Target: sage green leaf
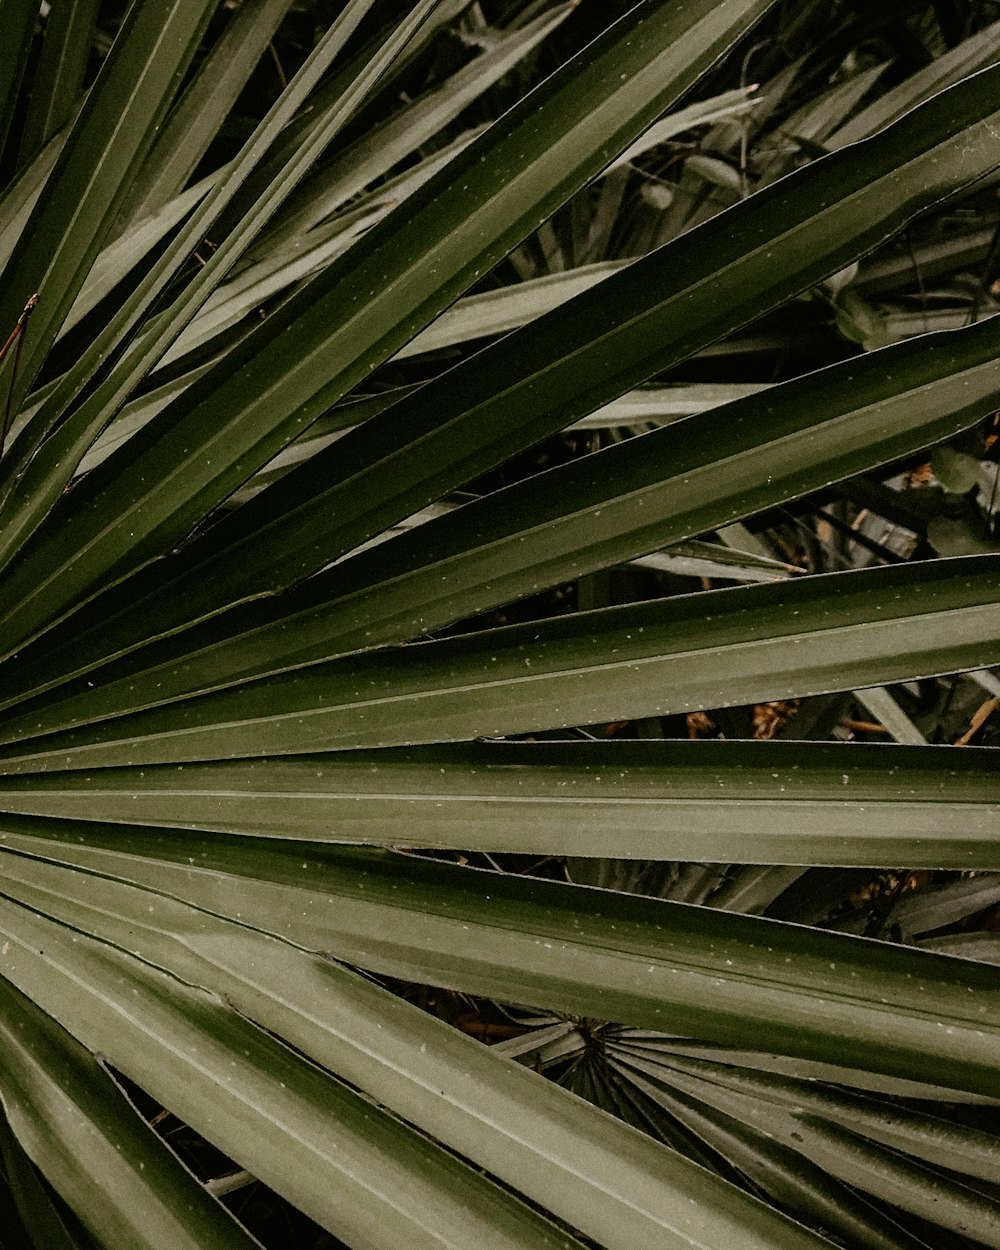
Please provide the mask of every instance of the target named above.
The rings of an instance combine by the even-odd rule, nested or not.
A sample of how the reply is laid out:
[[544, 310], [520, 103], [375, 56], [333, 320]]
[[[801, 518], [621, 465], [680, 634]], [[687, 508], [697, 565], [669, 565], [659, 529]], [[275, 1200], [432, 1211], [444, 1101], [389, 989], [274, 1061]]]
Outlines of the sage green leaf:
[[7, 187], [0, 198], [0, 267], [6, 265], [61, 151], [67, 134], [68, 125], [51, 139]]
[[804, 1138], [805, 1153], [820, 1166], [850, 1184], [905, 1212], [910, 1212], [947, 1230], [953, 1230], [987, 1246], [1000, 1247], [1000, 1203], [940, 1171], [922, 1165], [894, 1152], [873, 1150], [865, 1139], [839, 1126], [806, 1114], [795, 1116], [796, 1132]]
[[[899, 346], [886, 354], [835, 366], [667, 429], [607, 449], [507, 488], [371, 553], [354, 557], [284, 601], [242, 614], [259, 628], [252, 643], [262, 672], [272, 645], [289, 654], [288, 618], [296, 616], [296, 659], [332, 655], [342, 623], [348, 630], [344, 648], [404, 638], [724, 524], [939, 440], [951, 420], [970, 424], [997, 402], [992, 357], [1000, 330], [984, 324], [975, 340], [958, 336]], [[99, 654], [108, 655], [112, 644], [105, 600]], [[239, 615], [220, 620], [218, 632], [236, 633], [242, 622]], [[85, 644], [77, 620], [72, 653], [79, 664]], [[297, 556], [309, 558], [322, 544], [305, 545], [299, 536]], [[377, 585], [385, 627], [371, 609], [372, 594]], [[136, 636], [135, 618], [122, 620], [120, 637]], [[364, 629], [358, 629], [360, 603], [364, 602]], [[313, 652], [307, 644], [312, 637], [324, 640]], [[167, 606], [156, 597], [157, 619]], [[180, 638], [170, 653], [179, 654], [185, 644]], [[412, 612], [406, 623], [390, 614]], [[272, 626], [267, 618], [286, 618]]]
[[951, 881], [932, 887], [910, 896], [903, 896], [895, 903], [890, 914], [891, 923], [898, 925], [905, 940], [946, 927], [978, 913], [1000, 901], [1000, 875], [986, 874]]
[[860, 1135], [936, 1165], [988, 1181], [995, 1177], [1000, 1159], [1000, 1137], [969, 1126], [959, 1126], [940, 1117], [830, 1086], [696, 1059], [671, 1056], [665, 1060], [665, 1069], [686, 1073], [739, 1093], [799, 1112], [803, 1110], [832, 1121]]
[[216, 180], [210, 175], [172, 199], [158, 210], [132, 225], [102, 249], [94, 263], [80, 293], [63, 323], [62, 334], [74, 328], [105, 299], [109, 297], [114, 289], [204, 198]]
[[[936, 194], [922, 171], [928, 130], [941, 123], [934, 115], [948, 98], [948, 125], [965, 93], [981, 107], [986, 80], [970, 79], [850, 153], [837, 154], [798, 173], [795, 186], [769, 187], [693, 234], [636, 262], [415, 392], [253, 501], [228, 530], [216, 531], [210, 557], [195, 547], [186, 560], [215, 590], [215, 605], [298, 581], [406, 515], [671, 365], [864, 252]], [[944, 142], [934, 149], [938, 196], [960, 176], [956, 165], [972, 159], [968, 142]], [[996, 156], [989, 122], [980, 133], [985, 163]], [[247, 578], [240, 543], [255, 550], [256, 577]], [[902, 153], [919, 138], [921, 155], [910, 166]], [[404, 479], [403, 450], [419, 444], [422, 454], [407, 458]], [[740, 298], [718, 299], [720, 281]]]
[[[269, 255], [217, 290], [164, 359], [167, 363], [204, 344], [248, 314], [263, 301], [299, 277], [315, 272], [392, 207], [394, 200], [420, 183], [411, 173], [390, 182], [370, 208], [360, 207]], [[618, 268], [622, 262], [610, 262], [526, 283], [484, 296], [466, 297], [398, 353], [396, 360], [479, 334], [493, 335], [519, 325]], [[575, 429], [662, 423], [767, 389], [764, 383], [724, 383], [645, 387], [608, 404], [574, 424]], [[336, 418], [322, 418], [252, 479], [255, 490], [329, 443], [326, 427], [340, 429], [358, 422], [346, 422], [341, 409], [335, 409]], [[85, 472], [99, 464], [126, 434], [131, 435], [144, 421], [128, 419], [124, 412], [82, 462], [78, 471]], [[196, 202], [205, 187], [201, 184], [169, 205], [170, 218], [163, 216], [164, 229], [184, 203]], [[126, 408], [151, 416], [156, 414], [147, 397]], [[109, 265], [119, 246], [115, 243], [98, 259], [95, 272], [107, 256]], [[142, 231], [160, 230], [160, 217], [142, 223]], [[73, 310], [85, 311], [82, 296]], [[435, 165], [434, 157], [423, 163]]]
[[[21, 994], [7, 978], [0, 978], [0, 1086], [6, 1118], [24, 1150], [101, 1246], [169, 1250], [244, 1250], [258, 1245], [201, 1186], [135, 1112], [93, 1056], [48, 1015]], [[12, 952], [5, 941], [2, 959], [6, 972]]]
[[[252, 314], [260, 315], [259, 303], [311, 278], [382, 216], [396, 208], [484, 129], [479, 127], [465, 133], [443, 149], [425, 158], [415, 167], [380, 182], [376, 190], [355, 200], [353, 206], [304, 234], [296, 234], [285, 244], [272, 243], [255, 262], [246, 255], [233, 267], [233, 277], [206, 300], [193, 321], [161, 359], [149, 382], [154, 386], [163, 371], [169, 375], [186, 366], [185, 356], [190, 353], [196, 369], [204, 352], [212, 352], [212, 341], [217, 335], [224, 351], [231, 346], [231, 337], [224, 332]], [[317, 432], [326, 421], [321, 417], [302, 438]], [[247, 181], [250, 185], [262, 175], [259, 166]]]
[[16, 1139], [5, 1117], [0, 1120], [0, 1216], [4, 1223], [4, 1237], [13, 1250], [33, 1250], [40, 1245], [57, 1250], [90, 1250], [77, 1230], [69, 1231], [64, 1212], [58, 1210], [52, 1194], [46, 1187], [34, 1165]]
[[[77, 473], [86, 472], [106, 459], [111, 452], [143, 426], [212, 366], [208, 363], [201, 365], [162, 385], [126, 405], [119, 416], [89, 449], [77, 469]], [[327, 442], [344, 429], [356, 424], [358, 419], [365, 419], [372, 407], [379, 410], [395, 400], [391, 391], [388, 396], [348, 401], [332, 410], [329, 416], [316, 422], [302, 439], [294, 441], [244, 488], [252, 493], [263, 476], [277, 468], [277, 474], [316, 451], [310, 446], [311, 436]]]
[[237, 1010], [461, 1154], [562, 1217], [611, 1250], [621, 1250], [647, 1243], [686, 1247], [696, 1226], [707, 1243], [724, 1250], [737, 1229], [754, 1244], [760, 1236], [779, 1236], [784, 1226], [729, 1186], [538, 1077], [345, 968], [244, 927], [142, 889], [23, 856], [4, 855], [9, 891], [24, 905], [142, 957], [146, 961], [224, 997]]
[[152, 416], [161, 411], [210, 367], [208, 363], [199, 367], [131, 402], [122, 409], [120, 417], [113, 422], [82, 459], [76, 470], [77, 474], [88, 472], [106, 458], [108, 454], [150, 420]]
[[692, 128], [722, 119], [739, 117], [755, 109], [760, 102], [760, 98], [754, 96], [757, 86], [750, 86], [735, 89], [671, 112], [668, 116], [652, 126], [608, 167], [607, 173], [629, 163], [652, 148]]
[[282, 248], [270, 252], [266, 259], [242, 269], [233, 280], [222, 285], [205, 302], [200, 312], [163, 358], [164, 366], [181, 360], [186, 353], [206, 348], [217, 335], [221, 335], [275, 295], [300, 280], [310, 277], [350, 247], [355, 240], [395, 206], [387, 190], [385, 199], [376, 204], [344, 213], [326, 226], [320, 226]]
[[[640, 387], [601, 407], [572, 425], [571, 429], [605, 429], [628, 426], [642, 433], [650, 427], [669, 423], [683, 416], [701, 412], [742, 397], [769, 389], [767, 383], [707, 383]], [[267, 485], [332, 442], [333, 437], [359, 423], [359, 419], [350, 419], [353, 411], [360, 420], [374, 415], [375, 403], [361, 400], [339, 405], [324, 417], [317, 420], [303, 436], [295, 440], [227, 501], [229, 505], [241, 503]], [[382, 411], [403, 396], [392, 391], [378, 397], [378, 411]], [[90, 466], [101, 461], [101, 454]]]
[[[491, 46], [430, 93], [401, 110], [374, 131], [350, 145], [304, 186], [250, 258], [258, 257], [266, 245], [268, 251], [285, 245], [313, 228], [429, 141], [531, 52], [568, 17], [574, 5], [567, 3], [555, 6], [512, 33], [499, 36]], [[307, 118], [305, 125], [285, 141], [298, 143], [316, 126], [318, 118]]]
[[631, 565], [687, 576], [715, 578], [743, 582], [767, 582], [784, 579], [796, 572], [804, 571], [799, 567], [761, 555], [734, 550], [720, 544], [690, 540], [677, 544], [672, 544], [661, 552], [635, 558]]
[[[18, 817], [6, 817], [3, 824], [5, 846], [130, 882], [237, 921], [252, 916], [254, 927], [375, 972], [584, 1016], [607, 1018], [737, 1046], [751, 1046], [852, 1067], [860, 1055], [869, 1070], [995, 1097], [1000, 1060], [1000, 991], [993, 968], [971, 961], [765, 919], [578, 886], [478, 870], [385, 852], [278, 844], [177, 830], [161, 831], [32, 819], [25, 830]], [[18, 916], [23, 939], [31, 928]]]
[[[814, 0], [632, 0], [624, 6], [423, 0], [296, 7], [255, 66], [286, 0], [151, 0], [153, 14], [187, 14], [177, 40], [144, 12], [81, 0], [3, 1], [12, 126], [0, 159], [0, 266], [9, 276], [65, 246], [25, 337], [10, 334], [27, 294], [0, 288], [4, 447], [0, 468], [0, 1033], [0, 1239], [14, 1250], [125, 1250], [134, 1242], [209, 1244], [219, 1198], [264, 1241], [272, 1218], [357, 1250], [493, 1248], [930, 1250], [999, 1242], [1000, 998], [996, 955], [1000, 555], [995, 544], [1000, 274], [997, 29], [987, 7], [948, 0], [900, 17]], [[156, 1158], [175, 1140], [202, 1180], [152, 1187], [116, 1115]], [[79, 1056], [82, 1096], [54, 1054]], [[842, 145], [856, 116], [868, 137]]]
[[750, 1050], [739, 1050], [672, 1037], [666, 1034], [634, 1029], [618, 1030], [619, 1044], [640, 1057], [659, 1059], [679, 1055], [766, 1073], [778, 1073], [811, 1083], [823, 1082], [871, 1092], [875, 1096], [886, 1099], [918, 1099], [925, 1102], [964, 1103], [986, 1106], [999, 1106], [1000, 1099], [963, 1093], [938, 1083], [919, 1082], [875, 1073], [863, 1067], [839, 1065]]
[[1000, 23], [994, 22], [933, 60], [922, 69], [880, 96], [848, 121], [825, 141], [830, 149], [853, 143], [879, 130], [949, 86], [996, 62], [1000, 44]]
[[614, 1070], [623, 1080], [643, 1091], [732, 1163], [780, 1207], [794, 1212], [801, 1221], [835, 1234], [840, 1245], [867, 1250], [927, 1250], [926, 1242], [918, 1241], [866, 1201], [864, 1197], [797, 1152], [774, 1140], [771, 1136], [677, 1090], [647, 1080], [628, 1067], [614, 1063]]
[[6, 141], [11, 120], [14, 114], [17, 98], [25, 70], [32, 37], [38, 17], [38, 7], [33, 0], [5, 0], [0, 9], [0, 16], [5, 34], [5, 53], [0, 71], [0, 147]]
[[446, 311], [429, 327], [414, 338], [397, 353], [396, 359], [438, 350], [474, 339], [498, 335], [525, 324], [594, 286], [607, 277], [623, 269], [628, 261], [606, 261], [576, 268], [463, 299]]
[[644, 1061], [634, 1060], [628, 1066], [684, 1092], [750, 1124], [760, 1127], [776, 1140], [800, 1152], [814, 1164], [852, 1186], [939, 1225], [960, 1231], [987, 1246], [1000, 1246], [1000, 1204], [954, 1178], [895, 1151], [885, 1150], [866, 1138], [804, 1108], [783, 1109], [677, 1069], [654, 1068]]
[[874, 687], [856, 693], [858, 700], [891, 735], [895, 741], [912, 745], [921, 745], [927, 742], [926, 737], [906, 714], [892, 695], [883, 687]]
[[572, 428], [605, 428], [617, 426], [641, 426], [645, 423], [658, 424], [667, 423], [680, 417], [703, 412], [715, 407], [770, 389], [771, 384], [750, 382], [725, 382], [721, 383], [680, 383], [662, 386], [645, 386], [624, 394], [595, 410], [575, 423]]
[[[305, 667], [219, 692], [10, 745], [0, 755], [0, 774], [185, 761], [469, 739], [793, 697], [907, 680], [981, 665], [984, 657], [1000, 659], [1000, 560], [994, 555], [868, 569], [600, 610], [432, 642], [392, 648]], [[33, 733], [27, 716], [17, 730]]]
[[927, 949], [1000, 966], [1000, 934], [993, 932], [954, 933], [946, 936], [925, 939], [919, 943]]
[[876, 253], [861, 264], [854, 284], [867, 296], [877, 296], [883, 292], [896, 290], [905, 285], [917, 265], [924, 281], [939, 278], [956, 270], [967, 269], [986, 259], [993, 236], [992, 229], [977, 229], [962, 232], [946, 239], [934, 239], [914, 245], [912, 257], [908, 252], [881, 254]]
[[783, 175], [798, 163], [802, 155], [803, 143], [824, 144], [829, 135], [843, 123], [859, 102], [882, 77], [888, 66], [886, 62], [882, 62], [850, 77], [834, 86], [818, 97], [810, 100], [780, 123], [776, 130], [778, 141], [784, 140], [775, 156], [765, 165], [763, 180], [768, 183]]
[[[685, 860], [700, 856], [716, 862], [890, 864], [970, 869], [999, 866], [995, 832], [1000, 810], [991, 751], [795, 743], [578, 741], [562, 743], [485, 743], [171, 766], [106, 769], [0, 779], [0, 811], [27, 815], [212, 830], [269, 837], [506, 852]], [[748, 910], [746, 890], [731, 905]]]
[[260, 1179], [288, 1197], [324, 1227], [354, 1243], [389, 1250], [403, 1244], [423, 1248], [467, 1245], [480, 1238], [504, 1250], [574, 1250], [581, 1244], [523, 1206], [479, 1174], [283, 1046], [213, 996], [186, 986], [124, 954], [0, 899], [0, 928], [6, 949], [3, 959], [4, 976], [92, 1051], [97, 1051]]
[[706, 902], [714, 908], [756, 915], [762, 914], [783, 892], [802, 876], [803, 870], [800, 866], [760, 866], [753, 864], [745, 864], [731, 870], [724, 883], [710, 895]]

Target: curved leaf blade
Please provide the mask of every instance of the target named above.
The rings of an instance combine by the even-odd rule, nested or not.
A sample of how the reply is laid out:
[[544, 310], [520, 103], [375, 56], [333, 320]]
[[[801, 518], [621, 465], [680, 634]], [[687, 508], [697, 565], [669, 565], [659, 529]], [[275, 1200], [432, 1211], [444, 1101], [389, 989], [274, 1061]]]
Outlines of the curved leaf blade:
[[868, 1070], [994, 1097], [1000, 1068], [1000, 991], [994, 969], [978, 963], [842, 934], [650, 898], [485, 871], [385, 852], [303, 847], [182, 831], [128, 830], [83, 822], [30, 822], [24, 832], [10, 816], [3, 822], [5, 846], [131, 882], [238, 921], [252, 915], [256, 927], [362, 968], [513, 1002], [528, 1002], [570, 1014], [613, 1020], [702, 1039], [854, 1067], [861, 1054]]
[[779, 1237], [786, 1229], [760, 1206], [684, 1159], [600, 1113], [548, 1082], [345, 968], [249, 929], [129, 885], [22, 856], [3, 856], [10, 892], [23, 904], [130, 952], [163, 969], [221, 995], [240, 1012], [475, 1163], [612, 1250], [629, 1250], [641, 1244], [688, 1247], [695, 1228], [705, 1244], [726, 1250], [737, 1232], [755, 1245], [760, 1237]]

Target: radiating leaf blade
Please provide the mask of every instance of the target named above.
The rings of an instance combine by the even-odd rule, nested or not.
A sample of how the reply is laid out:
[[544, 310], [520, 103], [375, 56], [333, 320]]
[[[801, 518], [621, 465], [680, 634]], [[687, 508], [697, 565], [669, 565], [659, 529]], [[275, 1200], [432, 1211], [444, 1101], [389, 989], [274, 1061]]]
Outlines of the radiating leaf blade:
[[151, 156], [131, 185], [122, 213], [124, 220], [137, 220], [158, 211], [173, 197], [182, 191], [218, 130], [232, 109], [291, 4], [291, 0], [248, 0], [236, 10], [225, 30], [198, 68], [198, 72], [171, 113], [157, 140]]
[[348, 970], [264, 935], [135, 887], [24, 857], [4, 856], [12, 895], [24, 904], [122, 948], [163, 969], [221, 995], [240, 1012], [346, 1080], [612, 1250], [625, 1250], [645, 1242], [686, 1248], [696, 1227], [707, 1243], [724, 1250], [737, 1230], [754, 1245], [761, 1236], [779, 1236], [784, 1228], [757, 1205], [687, 1161], [571, 1097], [562, 1090]]
[[94, 1058], [55, 1021], [18, 992], [9, 980], [0, 977], [0, 1088], [6, 1115], [19, 1141], [45, 1176], [102, 1246], [134, 1246], [139, 1250], [248, 1250], [258, 1245], [198, 1183], [132, 1109]]
[[32, 215], [20, 237], [0, 281], [0, 325], [13, 325], [28, 296], [36, 292], [42, 296], [22, 356], [21, 382], [15, 388], [15, 411], [50, 347], [101, 246], [136, 169], [141, 165], [171, 102], [180, 78], [198, 46], [213, 7], [204, 0], [155, 0], [131, 8], [109, 56], [63, 146]]
[[262, 837], [518, 853], [757, 863], [904, 865], [969, 869], [1000, 868], [995, 831], [1000, 812], [993, 757], [989, 750], [772, 742], [620, 742], [486, 743], [172, 766], [106, 769], [0, 779], [0, 810], [11, 814], [203, 829]]
[[410, 980], [660, 1030], [854, 1067], [860, 1054], [869, 1070], [994, 1097], [1000, 1065], [1000, 994], [994, 970], [981, 964], [848, 935], [654, 899], [478, 870], [385, 852], [291, 846], [173, 830], [123, 830], [84, 822], [37, 822], [21, 833], [14, 817], [4, 820], [5, 846], [133, 882], [230, 918], [253, 917], [255, 926], [358, 966]]
[[[763, 191], [685, 237], [632, 265], [476, 356], [458, 371], [426, 385], [284, 478], [214, 529], [211, 540], [192, 544], [173, 567], [176, 579], [196, 573], [203, 586], [198, 601], [158, 574], [161, 596], [171, 598], [173, 618], [181, 601], [195, 620], [236, 600], [294, 584], [410, 513], [752, 318], [881, 241], [918, 210], [993, 166], [997, 154], [989, 117], [955, 135], [957, 109], [967, 109], [966, 121], [981, 113], [992, 69], [936, 98], [860, 148], [834, 155]], [[90, 559], [79, 552], [68, 568], [67, 532], [57, 525], [47, 543], [56, 567], [37, 549], [7, 581], [15, 607], [8, 620], [11, 641], [38, 613], [59, 567], [59, 586], [85, 583]], [[135, 472], [176, 487], [176, 456], [152, 473], [139, 455], [127, 469], [112, 458], [94, 474], [91, 495]], [[84, 530], [84, 513], [73, 508], [64, 523]], [[451, 164], [459, 166], [478, 151], [475, 143]], [[88, 512], [87, 490], [73, 493]], [[106, 524], [98, 544], [113, 543]], [[945, 133], [928, 147], [928, 130]], [[718, 299], [721, 286], [740, 298]], [[324, 285], [339, 268], [334, 264], [320, 280]], [[411, 203], [438, 185], [433, 179]], [[95, 516], [108, 509], [94, 498]]]
[[[347, 262], [333, 265], [276, 313], [185, 395], [182, 410], [168, 409], [123, 451], [130, 468], [112, 458], [66, 499], [79, 542], [68, 566], [64, 540], [52, 566], [39, 549], [22, 553], [21, 568], [31, 567], [32, 592], [22, 599], [13, 569], [6, 580], [11, 602], [22, 603], [5, 621], [8, 639], [23, 638], [123, 565], [136, 565], [171, 546], [204, 514], [449, 303], [487, 267], [593, 174], [698, 76], [767, 5], [766, 0], [741, 0], [736, 9], [703, 2], [680, 13], [664, 0], [626, 14], [581, 62], [571, 62], [462, 152], [410, 199], [405, 223], [389, 220], [374, 228]], [[105, 514], [110, 502], [103, 488], [114, 479], [114, 522]], [[148, 456], [161, 464], [152, 474], [143, 466]], [[553, 169], [553, 145], [558, 145], [560, 165]], [[213, 448], [227, 447], [224, 466]], [[270, 352], [269, 344], [280, 339], [283, 350]], [[448, 213], [439, 211], [447, 188]], [[512, 161], [521, 171], [510, 179]], [[632, 39], [640, 28], [648, 38]], [[84, 537], [83, 515], [91, 535]]]
[[581, 1244], [516, 1202], [478, 1174], [282, 1046], [212, 996], [190, 988], [114, 950], [79, 935], [4, 899], [0, 901], [0, 930], [5, 938], [4, 974], [11, 983], [56, 1017], [85, 1045], [98, 1052], [230, 1155], [329, 1229], [358, 1244], [387, 1249], [403, 1244], [439, 1250], [481, 1238], [503, 1250], [569, 1250]]
[[982, 556], [876, 568], [629, 605], [343, 658], [105, 722], [11, 744], [0, 755], [0, 774], [389, 746], [487, 737], [815, 694], [947, 673], [1000, 660], [1000, 557]]
[[[552, 585], [707, 531], [914, 451], [980, 418], [997, 403], [994, 361], [1000, 323], [985, 323], [967, 330], [899, 346], [786, 383], [525, 480], [340, 563], [290, 595], [246, 606], [141, 651], [59, 693], [51, 710], [36, 700], [29, 723], [37, 730], [58, 729], [80, 714], [94, 718], [226, 684], [357, 648], [404, 640]], [[184, 573], [183, 559], [172, 580], [161, 564], [100, 599], [45, 641], [40, 665], [30, 650], [7, 666], [7, 701], [81, 670], [143, 638], [151, 618], [165, 628], [218, 597], [212, 580], [200, 590]]]

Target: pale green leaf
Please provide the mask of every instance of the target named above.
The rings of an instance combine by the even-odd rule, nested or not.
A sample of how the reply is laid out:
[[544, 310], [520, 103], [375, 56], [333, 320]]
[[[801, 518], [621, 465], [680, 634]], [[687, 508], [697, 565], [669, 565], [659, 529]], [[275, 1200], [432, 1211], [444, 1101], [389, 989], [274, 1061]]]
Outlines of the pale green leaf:
[[760, 1236], [780, 1234], [783, 1227], [752, 1202], [683, 1159], [571, 1097], [558, 1088], [352, 972], [255, 931], [135, 887], [20, 856], [4, 856], [12, 893], [28, 906], [139, 955], [147, 961], [225, 997], [237, 1010], [419, 1127], [593, 1237], [610, 1250], [623, 1250], [655, 1240], [657, 1245], [687, 1247], [695, 1227], [717, 1250], [725, 1250], [737, 1230], [754, 1245]]
[[[7, 976], [0, 979], [0, 1089], [6, 1117], [23, 1148], [101, 1246], [112, 1248], [126, 1246], [142, 1250], [249, 1250], [260, 1243], [243, 1232], [222, 1207], [209, 1196], [128, 1103], [98, 1062], [55, 1021], [19, 993]], [[1, 957], [7, 973], [11, 952], [5, 941]]]
[[[394, 1250], [401, 1245], [437, 1250], [479, 1242], [507, 1250], [570, 1250], [581, 1244], [520, 1204], [482, 1176], [280, 1044], [219, 1000], [4, 899], [0, 901], [4, 976], [93, 1051], [97, 1051], [229, 1155], [324, 1226], [353, 1244]], [[175, 1248], [177, 1240], [157, 1243]]]
[[[127, 829], [88, 822], [31, 822], [23, 833], [15, 816], [3, 821], [5, 846], [124, 880], [237, 921], [251, 917], [254, 927], [375, 972], [572, 1014], [595, 1017], [813, 1060], [856, 1067], [862, 1055], [866, 1070], [995, 1097], [1000, 1066], [1000, 992], [994, 970], [980, 963], [771, 920], [381, 852], [278, 844], [175, 830]], [[61, 993], [49, 964], [32, 953], [31, 920], [18, 914], [11, 947], [47, 996]], [[248, 1158], [247, 1168], [267, 1179]]]

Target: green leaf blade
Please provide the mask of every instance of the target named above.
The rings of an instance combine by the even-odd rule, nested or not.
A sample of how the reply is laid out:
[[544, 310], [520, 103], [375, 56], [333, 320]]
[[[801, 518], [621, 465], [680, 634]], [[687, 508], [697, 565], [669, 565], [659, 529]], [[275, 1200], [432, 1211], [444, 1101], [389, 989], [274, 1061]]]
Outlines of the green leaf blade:
[[[172, 546], [203, 513], [226, 496], [326, 408], [436, 315], [481, 273], [592, 175], [723, 52], [735, 36], [767, 7], [765, 0], [742, 0], [733, 12], [707, 2], [678, 14], [666, 0], [623, 17], [583, 62], [558, 72], [410, 198], [405, 225], [391, 218], [371, 230], [362, 249], [329, 268], [187, 392], [181, 410], [170, 408], [123, 453], [128, 469], [114, 457], [97, 469], [84, 489], [72, 492], [69, 521], [78, 538], [70, 569], [64, 539], [48, 575], [49, 556], [27, 549], [6, 578], [11, 600], [22, 605], [5, 620], [8, 641], [21, 640], [124, 564], [134, 566]], [[115, 480], [115, 520], [110, 524], [104, 487]], [[16, 585], [30, 563], [33, 590], [23, 598]], [[442, 215], [439, 203], [447, 188], [450, 211]], [[559, 173], [550, 164], [558, 139]], [[429, 247], [430, 238], [440, 238], [442, 250]], [[528, 142], [534, 159], [522, 159]], [[647, 39], [632, 38], [642, 28]]]
[[120, 954], [2, 899], [0, 920], [7, 946], [4, 974], [44, 1009], [51, 1010], [89, 1049], [96, 1050], [259, 1177], [287, 1196], [322, 1225], [356, 1243], [386, 1249], [403, 1244], [438, 1250], [482, 1236], [504, 1250], [573, 1250], [581, 1244], [508, 1197], [477, 1174], [287, 1050], [211, 996], [193, 990]]
[[212, 830], [255, 837], [513, 853], [689, 861], [859, 865], [907, 864], [923, 868], [1000, 869], [995, 830], [1000, 811], [993, 757], [989, 749], [804, 743], [624, 742], [486, 743], [156, 767], [106, 769], [0, 778], [0, 810], [11, 815]]
[[198, 1183], [140, 1119], [93, 1057], [51, 1018], [21, 995], [6, 978], [0, 978], [0, 1031], [4, 1040], [0, 1077], [5, 1112], [20, 1143], [100, 1245], [128, 1245], [147, 1250], [248, 1250], [258, 1245]]
[[79, 768], [173, 762], [453, 741], [810, 695], [947, 673], [1000, 660], [997, 614], [1000, 580], [997, 556], [981, 556], [863, 570], [581, 613], [553, 620], [343, 658], [91, 726], [15, 743], [0, 754], [0, 775]]
[[135, 883], [235, 920], [252, 915], [256, 927], [360, 967], [412, 981], [441, 985], [506, 1001], [535, 1003], [564, 1013], [608, 1019], [689, 1037], [854, 1067], [860, 1055], [869, 1071], [995, 1096], [1000, 1032], [1000, 998], [994, 969], [982, 964], [853, 936], [649, 898], [479, 870], [383, 852], [288, 846], [179, 831], [129, 829], [126, 852], [120, 828], [66, 821], [17, 832], [7, 818], [6, 846]]
[[150, 148], [183, 73], [199, 43], [213, 8], [202, 0], [157, 0], [132, 8], [103, 69], [62, 148], [33, 213], [3, 273], [0, 323], [13, 325], [26, 299], [36, 291], [41, 297], [22, 361], [22, 379], [15, 392], [15, 410], [35, 375], [81, 287], [128, 188], [129, 181]]
[[75, 873], [36, 859], [6, 856], [12, 894], [25, 905], [132, 952], [151, 963], [221, 995], [240, 1012], [528, 1196], [612, 1250], [623, 1250], [653, 1240], [666, 1246], [688, 1247], [696, 1228], [706, 1242], [723, 1250], [737, 1229], [755, 1245], [759, 1236], [779, 1236], [785, 1229], [756, 1204], [688, 1162], [538, 1077], [353, 973], [272, 938], [110, 879]]

